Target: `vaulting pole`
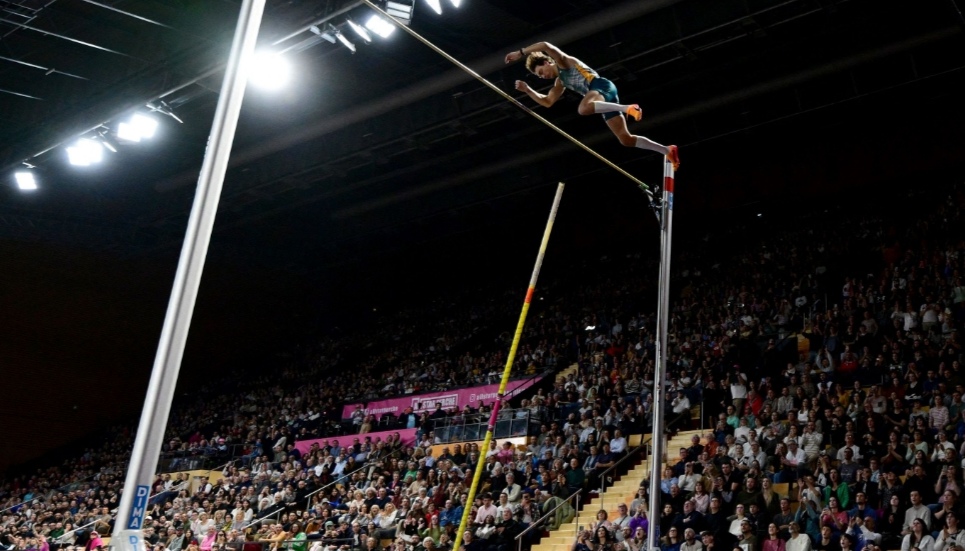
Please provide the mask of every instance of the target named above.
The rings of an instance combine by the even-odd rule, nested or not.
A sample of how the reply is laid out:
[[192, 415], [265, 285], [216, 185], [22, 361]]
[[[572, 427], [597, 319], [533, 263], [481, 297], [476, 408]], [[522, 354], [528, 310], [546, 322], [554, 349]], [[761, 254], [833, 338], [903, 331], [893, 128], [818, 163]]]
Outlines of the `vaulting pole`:
[[215, 218], [248, 77], [248, 68], [251, 63], [265, 5], [265, 0], [243, 0], [206, 152], [199, 179], [152, 372], [139, 423], [112, 536], [112, 546], [127, 551], [143, 551], [142, 526], [147, 512], [148, 498], [163, 440]]
[[673, 202], [674, 198], [674, 171], [671, 162], [665, 158], [664, 163], [664, 181], [660, 220], [661, 226], [661, 259], [659, 269], [656, 333], [657, 332], [652, 414], [653, 418], [651, 442], [649, 499], [647, 549], [659, 551], [659, 539], [660, 492], [661, 468], [666, 445], [664, 432], [665, 392], [668, 323]]
[[[535, 289], [538, 278], [565, 184], [561, 182], [558, 186], [543, 236], [514, 336], [504, 369], [501, 382], [487, 428], [487, 432], [481, 448], [484, 452], [489, 449], [497, 419], [511, 372], [518, 346]], [[473, 503], [485, 464], [485, 458], [482, 454], [478, 459], [473, 479], [469, 491], [466, 506], [451, 549], [458, 551], [462, 542], [463, 534], [467, 526]]]

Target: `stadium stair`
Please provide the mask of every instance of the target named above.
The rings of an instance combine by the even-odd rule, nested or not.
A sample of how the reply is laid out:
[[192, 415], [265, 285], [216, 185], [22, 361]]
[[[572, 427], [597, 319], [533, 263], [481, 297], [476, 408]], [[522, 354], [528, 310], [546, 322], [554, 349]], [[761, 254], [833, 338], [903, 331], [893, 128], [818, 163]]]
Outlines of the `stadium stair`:
[[[558, 530], [544, 534], [539, 543], [533, 545], [531, 551], [571, 551], [579, 526], [585, 527], [594, 521], [601, 499], [608, 512], [608, 519], [616, 518], [619, 504], [630, 504], [635, 498], [641, 482], [650, 476], [650, 457], [641, 461], [613, 483], [602, 496], [595, 493], [589, 493], [590, 500], [581, 501], [582, 509], [574, 520], [561, 526]], [[700, 435], [700, 431], [681, 431], [668, 441], [667, 450], [678, 450], [682, 447], [689, 447], [691, 436]], [[630, 438], [630, 445], [636, 447], [641, 441], [640, 434]], [[664, 464], [671, 464], [677, 460], [675, 456], [672, 462]], [[645, 440], [649, 440], [648, 434]]]

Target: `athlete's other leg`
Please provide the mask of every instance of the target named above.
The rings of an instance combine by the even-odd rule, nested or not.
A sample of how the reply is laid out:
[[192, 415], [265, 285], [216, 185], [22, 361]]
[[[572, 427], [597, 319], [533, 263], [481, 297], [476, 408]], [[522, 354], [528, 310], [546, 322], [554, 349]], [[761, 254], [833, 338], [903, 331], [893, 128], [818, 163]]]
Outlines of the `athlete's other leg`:
[[597, 90], [590, 90], [584, 97], [579, 106], [578, 110], [581, 115], [586, 115], [610, 113], [626, 113], [638, 121], [642, 118], [642, 111], [637, 104], [627, 105], [605, 101], [606, 97]]
[[627, 127], [626, 119], [620, 115], [611, 117], [606, 121], [608, 126], [621, 144], [627, 147], [634, 147], [654, 151], [670, 158], [672, 164], [675, 171], [679, 169], [680, 161], [676, 145], [665, 146], [655, 142], [645, 137], [630, 134]]
[[607, 125], [623, 146], [629, 147], [633, 147], [655, 151], [665, 156], [669, 157], [674, 166], [674, 170], [679, 169], [679, 158], [676, 145], [665, 146], [655, 142], [645, 137], [630, 134], [627, 127], [626, 120], [623, 116], [617, 115], [607, 120]]

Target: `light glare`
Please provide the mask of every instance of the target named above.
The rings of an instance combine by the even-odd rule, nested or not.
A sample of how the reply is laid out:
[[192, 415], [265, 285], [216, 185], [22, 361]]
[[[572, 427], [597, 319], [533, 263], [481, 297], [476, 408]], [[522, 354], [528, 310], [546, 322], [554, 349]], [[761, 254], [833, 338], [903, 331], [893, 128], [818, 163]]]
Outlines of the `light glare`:
[[461, 3], [461, 0], [450, 0], [452, 5], [456, 8], [459, 8]]
[[141, 136], [130, 122], [122, 122], [118, 124], [117, 137], [122, 140], [133, 142], [138, 142], [141, 140]]
[[119, 139], [131, 142], [140, 142], [141, 139], [154, 137], [158, 124], [155, 118], [142, 114], [136, 113], [127, 121], [119, 123], [117, 131], [117, 136]]
[[136, 132], [143, 138], [152, 138], [156, 131], [158, 124], [157, 120], [148, 116], [140, 114], [134, 114], [131, 119], [131, 124]]
[[103, 155], [103, 148], [100, 143], [86, 138], [81, 138], [72, 146], [67, 148], [68, 158], [70, 164], [77, 166], [88, 166], [102, 161]]
[[264, 53], [259, 53], [254, 56], [249, 80], [255, 86], [267, 90], [278, 90], [288, 83], [291, 72], [291, 67], [287, 60], [278, 54]]
[[15, 179], [19, 189], [23, 191], [27, 191], [36, 190], [38, 187], [33, 173], [28, 171], [19, 171], [15, 173]]
[[347, 20], [347, 22], [354, 32], [367, 43], [371, 42], [371, 37], [365, 29], [351, 20]]
[[339, 41], [354, 54], [356, 51], [356, 46], [342, 34], [338, 33], [336, 36]]
[[374, 13], [367, 21], [365, 25], [366, 27], [377, 35], [384, 39], [391, 35], [395, 31], [395, 26], [378, 15]]
[[426, 0], [427, 4], [438, 14], [442, 14], [442, 6], [440, 0]]

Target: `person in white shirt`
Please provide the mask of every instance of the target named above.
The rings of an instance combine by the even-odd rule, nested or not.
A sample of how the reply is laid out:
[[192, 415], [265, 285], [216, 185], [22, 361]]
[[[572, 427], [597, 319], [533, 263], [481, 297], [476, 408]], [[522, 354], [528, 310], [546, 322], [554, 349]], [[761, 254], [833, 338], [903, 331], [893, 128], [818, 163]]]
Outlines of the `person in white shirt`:
[[672, 402], [673, 412], [676, 414], [681, 414], [691, 409], [691, 405], [689, 400], [686, 396], [683, 391], [678, 391], [676, 396]]
[[496, 519], [497, 511], [497, 507], [493, 504], [492, 495], [488, 493], [483, 495], [483, 505], [477, 509], [477, 514], [474, 520], [474, 524], [483, 524], [488, 516], [492, 516]]
[[739, 442], [743, 441], [747, 441], [750, 433], [751, 429], [748, 424], [748, 421], [746, 417], [741, 417], [739, 421], [739, 425], [734, 431], [733, 435], [735, 439]]
[[790, 536], [785, 545], [786, 551], [811, 551], [812, 547], [812, 541], [808, 535], [801, 533], [800, 526], [797, 522], [791, 522], [789, 525]]
[[610, 439], [610, 447], [611, 453], [618, 454], [624, 454], [627, 450], [627, 440], [623, 435], [621, 430], [617, 429], [614, 434], [614, 438]]
[[801, 438], [801, 446], [804, 452], [808, 462], [812, 467], [816, 461], [822, 448], [823, 435], [815, 430], [815, 421], [809, 421], [805, 427]]
[[802, 471], [806, 466], [806, 457], [803, 450], [797, 444], [796, 440], [791, 439], [787, 442], [788, 450], [785, 456], [781, 461], [784, 466], [791, 472], [792, 480], [797, 480]]
[[730, 380], [730, 390], [735, 410], [739, 413], [743, 411], [743, 404], [747, 396], [747, 389], [746, 384], [747, 378], [745, 374], [738, 372], [731, 375]]
[[684, 472], [680, 477], [679, 475], [677, 482], [681, 492], [688, 493], [693, 492], [697, 482], [701, 480], [702, 476], [694, 472], [693, 462], [689, 461], [685, 465]]
[[909, 496], [912, 505], [906, 510], [904, 520], [902, 534], [911, 534], [914, 521], [919, 519], [924, 522], [926, 531], [930, 529], [932, 516], [932, 512], [927, 506], [923, 505], [921, 496], [918, 491], [912, 491]]

